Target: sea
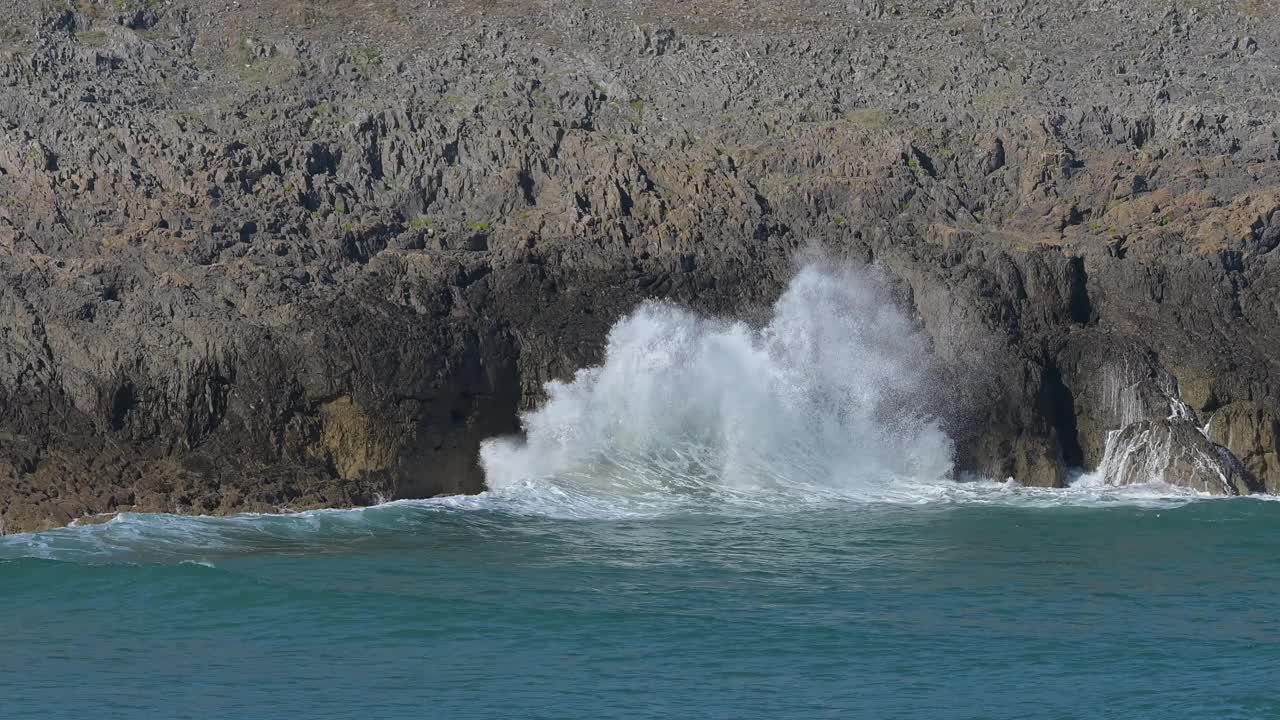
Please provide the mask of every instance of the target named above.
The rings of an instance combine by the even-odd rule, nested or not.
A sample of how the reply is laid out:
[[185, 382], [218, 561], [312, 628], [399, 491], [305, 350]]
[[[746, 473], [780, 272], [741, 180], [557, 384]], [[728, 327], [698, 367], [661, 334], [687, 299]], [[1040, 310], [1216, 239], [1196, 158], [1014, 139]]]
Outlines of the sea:
[[946, 428], [930, 411], [930, 349], [912, 321], [888, 301], [875, 277], [814, 267], [800, 271], [764, 325], [708, 318], [668, 304], [647, 303], [613, 327], [602, 364], [547, 387], [547, 402], [524, 416], [521, 436], [487, 440], [478, 457], [490, 489], [481, 495], [392, 502], [366, 508], [212, 517], [124, 513], [67, 528], [0, 538], [0, 719], [528, 718], [601, 720], [617, 718], [1128, 719], [1280, 718], [1280, 503], [1258, 498], [1212, 498], [1166, 484], [1167, 477], [1115, 488], [1099, 473], [1076, 472], [1068, 489], [1025, 488], [1014, 478], [960, 477]]

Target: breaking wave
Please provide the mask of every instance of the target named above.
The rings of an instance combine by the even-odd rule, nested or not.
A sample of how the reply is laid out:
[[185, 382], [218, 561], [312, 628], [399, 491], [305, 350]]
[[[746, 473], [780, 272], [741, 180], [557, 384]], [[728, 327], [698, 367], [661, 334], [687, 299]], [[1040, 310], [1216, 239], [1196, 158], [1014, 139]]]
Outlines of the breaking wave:
[[705, 317], [667, 303], [649, 301], [617, 323], [609, 334], [603, 365], [579, 371], [570, 383], [549, 382], [544, 406], [523, 416], [524, 437], [493, 439], [482, 445], [481, 460], [490, 490], [498, 495], [553, 493], [573, 498], [576, 503], [644, 505], [679, 499], [715, 496], [731, 500], [767, 494], [779, 501], [830, 495], [888, 498], [951, 477], [953, 444], [925, 407], [929, 394], [930, 362], [927, 343], [872, 275], [809, 267], [797, 273], [762, 327]]

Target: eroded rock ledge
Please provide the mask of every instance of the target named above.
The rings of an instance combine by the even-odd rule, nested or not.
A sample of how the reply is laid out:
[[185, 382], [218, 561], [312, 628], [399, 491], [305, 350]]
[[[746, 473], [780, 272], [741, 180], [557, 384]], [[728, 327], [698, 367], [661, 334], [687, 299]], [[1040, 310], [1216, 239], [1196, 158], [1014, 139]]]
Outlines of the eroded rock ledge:
[[1186, 435], [1236, 473], [1222, 490], [1280, 489], [1277, 443], [1280, 246], [1280, 19], [1271, 3], [1105, 3], [907, 2], [697, 3], [405, 1], [240, 2], [235, 9], [191, 0], [7, 1], [0, 19], [0, 519], [9, 533], [64, 523], [75, 517], [122, 509], [197, 512], [299, 508], [479, 490], [474, 450], [482, 437], [514, 430], [516, 411], [537, 401], [542, 383], [596, 360], [608, 325], [643, 297], [664, 297], [718, 314], [749, 314], [770, 304], [807, 248], [888, 273], [931, 337], [950, 381], [938, 398], [966, 470], [1059, 486], [1066, 467], [1101, 464], [1109, 433]]

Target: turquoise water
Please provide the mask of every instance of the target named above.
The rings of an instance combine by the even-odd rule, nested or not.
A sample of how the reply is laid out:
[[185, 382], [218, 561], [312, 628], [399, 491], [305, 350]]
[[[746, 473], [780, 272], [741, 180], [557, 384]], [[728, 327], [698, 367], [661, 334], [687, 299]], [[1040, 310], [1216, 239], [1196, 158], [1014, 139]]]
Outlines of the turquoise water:
[[491, 497], [392, 504], [370, 509], [214, 519], [127, 515], [108, 524], [0, 539], [0, 718], [1142, 718], [1280, 718], [1280, 503], [1099, 492], [1042, 493], [992, 484], [894, 503], [835, 497], [696, 498], [651, 511], [599, 513], [542, 493], [540, 503]]
[[[926, 343], [873, 277], [812, 267], [798, 273], [762, 327], [707, 318], [661, 302], [644, 304], [610, 331], [603, 364], [546, 387], [546, 404], [522, 417], [522, 436], [485, 441], [479, 459], [491, 491], [481, 496], [388, 504], [369, 509], [223, 518], [123, 515], [105, 524], [0, 539], [0, 719], [525, 718], [608, 720], [625, 718], [1122, 719], [1280, 718], [1280, 501], [1203, 499], [1158, 483], [1109, 488], [1106, 467], [1060, 491], [1025, 489], [1012, 482], [952, 483], [954, 444], [928, 410], [936, 395]], [[1107, 407], [1126, 407], [1123, 384]]]

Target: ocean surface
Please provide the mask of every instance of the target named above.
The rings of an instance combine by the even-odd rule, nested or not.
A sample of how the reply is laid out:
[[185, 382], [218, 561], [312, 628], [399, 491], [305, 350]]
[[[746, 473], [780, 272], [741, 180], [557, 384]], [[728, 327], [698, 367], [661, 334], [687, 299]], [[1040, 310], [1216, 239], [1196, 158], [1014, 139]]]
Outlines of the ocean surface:
[[1015, 480], [955, 482], [953, 443], [935, 416], [928, 346], [871, 277], [808, 268], [799, 273], [762, 327], [705, 318], [666, 304], [646, 304], [612, 329], [603, 363], [547, 388], [547, 403], [523, 417], [523, 436], [488, 440], [479, 453], [490, 491], [478, 496], [391, 503], [370, 508], [216, 518], [123, 514], [99, 524], [0, 538], [0, 719], [516, 718], [607, 720], [624, 718], [1125, 719], [1280, 718], [1280, 501], [1205, 498], [1165, 485], [1157, 463], [1146, 484], [1112, 488], [1104, 471], [1080, 475], [1063, 490], [1024, 489]]
[[398, 503], [361, 510], [223, 518], [123, 515], [108, 524], [0, 539], [0, 717], [9, 718], [958, 718], [1277, 718], [1280, 710], [1280, 502], [1201, 499], [1171, 493], [1045, 492], [982, 484], [913, 503], [869, 503], [835, 498], [770, 508], [705, 500], [679, 511], [643, 517], [559, 517], [493, 498]]

